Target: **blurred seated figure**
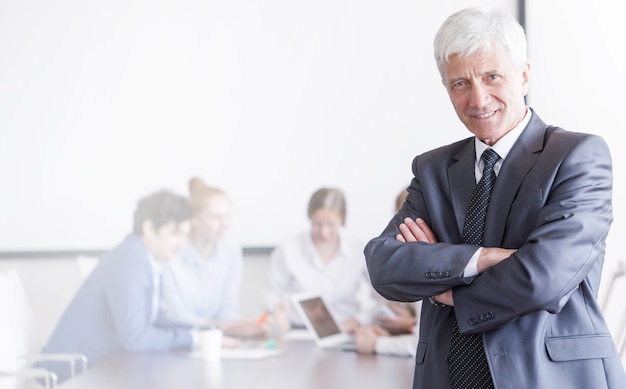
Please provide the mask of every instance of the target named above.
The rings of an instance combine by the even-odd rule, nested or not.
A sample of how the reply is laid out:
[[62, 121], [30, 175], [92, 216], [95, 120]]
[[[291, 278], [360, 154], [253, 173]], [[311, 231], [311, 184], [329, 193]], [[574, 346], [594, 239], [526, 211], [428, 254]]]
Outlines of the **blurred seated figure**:
[[390, 335], [411, 334], [413, 332], [418, 320], [416, 314], [416, 307], [415, 303], [405, 303], [389, 301], [388, 306], [393, 315], [379, 315], [374, 319], [374, 323], [386, 330]]
[[[121, 352], [142, 352], [192, 348], [194, 336], [189, 328], [166, 328], [157, 326], [161, 268], [163, 263], [173, 258], [185, 243], [190, 227], [190, 211], [187, 199], [167, 191], [159, 191], [143, 198], [138, 202], [134, 215], [134, 230], [116, 247], [102, 256], [98, 264], [83, 283], [61, 317], [43, 350], [44, 353], [81, 353], [87, 356], [89, 366], [95, 365], [108, 356]], [[66, 365], [50, 362], [40, 366], [56, 372], [60, 383], [69, 377], [69, 370]]]
[[314, 192], [310, 199], [308, 207], [308, 217], [310, 221], [310, 229], [284, 240], [272, 252], [268, 271], [264, 300], [266, 309], [271, 312], [283, 312], [292, 327], [302, 327], [303, 323], [295, 310], [290, 308], [290, 296], [296, 293], [307, 292], [318, 292], [324, 297], [329, 309], [341, 324], [344, 330], [349, 332], [361, 324], [368, 323], [371, 318], [368, 312], [376, 306], [378, 299], [383, 300], [372, 288], [366, 269], [363, 251], [364, 243], [352, 236], [345, 230], [346, 202], [343, 192], [335, 188], [321, 188]]
[[375, 324], [356, 328], [354, 332], [357, 352], [365, 354], [380, 354], [400, 356], [415, 357], [418, 342], [419, 326], [418, 328], [419, 317], [419, 313], [421, 309], [421, 301], [411, 304], [412, 309], [407, 309], [408, 304], [400, 303], [397, 305], [394, 303], [390, 303], [391, 309], [398, 315], [394, 317], [378, 317]]
[[[415, 356], [418, 341], [419, 327], [418, 329], [419, 314], [421, 307], [421, 301], [414, 303], [402, 303], [389, 301], [388, 305], [395, 315], [381, 315], [376, 317], [373, 325], [360, 327], [355, 330], [355, 339], [357, 347], [357, 352], [367, 354], [382, 354], [402, 356]], [[402, 207], [408, 194], [408, 190], [404, 189], [397, 196], [395, 202], [395, 213], [397, 213]]]
[[262, 330], [253, 320], [240, 320], [239, 305], [239, 294], [243, 269], [242, 250], [241, 246], [226, 239], [226, 235], [231, 225], [232, 202], [226, 192], [219, 188], [207, 186], [200, 178], [194, 177], [189, 182], [191, 217], [191, 229], [187, 243], [176, 258], [165, 265], [163, 274], [161, 308], [163, 316], [169, 321], [187, 326], [202, 327], [211, 325], [220, 327], [226, 335], [237, 337], [248, 337], [262, 334]]
[[399, 212], [400, 208], [401, 209], [405, 202], [408, 195], [408, 191], [406, 188], [401, 190], [399, 194], [396, 196], [395, 203], [395, 213]]

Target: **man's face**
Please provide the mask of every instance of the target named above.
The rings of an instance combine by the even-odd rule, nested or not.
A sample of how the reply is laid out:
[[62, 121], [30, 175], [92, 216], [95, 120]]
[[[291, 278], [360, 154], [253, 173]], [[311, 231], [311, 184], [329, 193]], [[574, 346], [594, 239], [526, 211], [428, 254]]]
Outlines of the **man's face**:
[[177, 253], [186, 243], [190, 228], [190, 221], [185, 221], [178, 223], [173, 221], [162, 226], [156, 231], [149, 220], [148, 225], [144, 230], [144, 241], [149, 251], [156, 261], [164, 261], [174, 258]]
[[450, 57], [448, 63], [444, 63], [443, 70], [443, 83], [447, 90], [458, 117], [477, 138], [489, 145], [493, 145], [504, 135], [514, 128], [523, 118], [526, 112], [524, 97], [528, 91], [529, 81], [529, 64], [527, 63], [520, 69], [516, 68], [511, 61], [505, 49], [497, 45], [493, 49], [487, 52], [480, 51], [465, 57], [461, 57], [455, 54]]

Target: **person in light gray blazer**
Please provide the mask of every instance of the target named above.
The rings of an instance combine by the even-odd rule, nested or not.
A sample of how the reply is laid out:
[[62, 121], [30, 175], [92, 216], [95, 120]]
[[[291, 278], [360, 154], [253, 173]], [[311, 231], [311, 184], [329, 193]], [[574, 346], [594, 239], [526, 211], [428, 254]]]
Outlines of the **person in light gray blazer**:
[[[498, 389], [541, 388], [626, 388], [626, 375], [596, 299], [604, 260], [605, 242], [612, 220], [612, 163], [608, 145], [599, 136], [572, 132], [546, 124], [525, 103], [530, 77], [524, 31], [514, 18], [496, 12], [472, 8], [459, 11], [445, 21], [435, 38], [435, 54], [444, 85], [459, 118], [474, 136], [418, 155], [412, 165], [414, 175], [408, 188], [409, 194], [403, 206], [379, 236], [370, 240], [364, 251], [372, 284], [379, 293], [388, 299], [407, 302], [428, 299], [422, 306], [419, 341], [417, 346], [414, 388], [442, 389], [450, 387], [448, 362], [453, 324], [456, 319], [462, 335], [481, 334], [492, 382], [486, 386]], [[482, 175], [481, 153], [490, 147], [501, 157], [495, 168], [497, 176], [487, 211], [482, 245], [464, 244], [462, 238], [464, 222], [474, 187]]]
[[[140, 352], [182, 349], [190, 350], [193, 346], [192, 329], [171, 326], [159, 317], [160, 266], [163, 262], [173, 258], [186, 242], [190, 226], [190, 209], [187, 199], [167, 191], [158, 191], [139, 200], [134, 216], [134, 230], [116, 247], [102, 256], [98, 264], [83, 283], [61, 317], [43, 350], [43, 353], [80, 353], [87, 357], [88, 365], [92, 366], [117, 353], [124, 352]], [[65, 363], [47, 362], [38, 364], [55, 372], [60, 383], [69, 378], [70, 372]]]

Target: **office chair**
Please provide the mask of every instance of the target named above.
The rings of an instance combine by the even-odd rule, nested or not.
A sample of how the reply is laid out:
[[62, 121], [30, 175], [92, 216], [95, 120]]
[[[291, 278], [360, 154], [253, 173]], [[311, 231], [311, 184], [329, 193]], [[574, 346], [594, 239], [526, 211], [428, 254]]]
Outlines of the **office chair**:
[[14, 388], [24, 388], [34, 384], [34, 378], [49, 388], [56, 387], [57, 379], [54, 373], [44, 369], [31, 367], [35, 363], [45, 361], [59, 361], [68, 363], [72, 377], [76, 374], [77, 363], [83, 371], [87, 368], [87, 357], [81, 354], [40, 354], [41, 342], [38, 340], [34, 316], [19, 275], [15, 269], [0, 273], [0, 345], [0, 389], [7, 387]]
[[79, 255], [76, 259], [81, 280], [85, 280], [97, 265], [99, 261], [99, 257], [91, 256]]

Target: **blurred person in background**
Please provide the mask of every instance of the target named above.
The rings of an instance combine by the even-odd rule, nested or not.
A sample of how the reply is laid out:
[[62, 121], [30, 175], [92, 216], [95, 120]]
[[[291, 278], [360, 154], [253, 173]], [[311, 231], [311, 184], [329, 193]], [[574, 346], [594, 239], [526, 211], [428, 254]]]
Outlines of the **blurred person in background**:
[[313, 193], [309, 201], [307, 214], [310, 221], [310, 229], [284, 240], [272, 251], [263, 302], [269, 312], [283, 312], [287, 310], [286, 316], [291, 327], [302, 327], [303, 323], [295, 310], [290, 308], [290, 295], [303, 292], [319, 292], [325, 300], [331, 312], [341, 324], [343, 330], [350, 332], [360, 325], [371, 320], [371, 311], [382, 298], [373, 290], [367, 274], [363, 252], [364, 242], [349, 234], [345, 228], [347, 208], [344, 193], [338, 188], [320, 188]]
[[[173, 258], [186, 242], [190, 226], [190, 211], [187, 199], [168, 191], [159, 191], [143, 198], [138, 202], [134, 215], [134, 230], [115, 248], [101, 257], [98, 264], [83, 283], [61, 317], [44, 348], [42, 353], [78, 353], [87, 356], [89, 366], [93, 366], [108, 356], [121, 352], [138, 352], [192, 349], [196, 336], [190, 328], [163, 327], [157, 324], [160, 293], [161, 270], [163, 263]], [[67, 363], [48, 362], [38, 365], [55, 372], [60, 383], [70, 377], [70, 371]]]
[[[357, 328], [354, 333], [357, 352], [365, 354], [378, 354], [413, 357], [416, 355], [416, 350], [419, 338], [418, 336], [419, 330], [418, 324], [421, 305], [421, 301], [414, 303], [403, 303], [391, 301], [387, 303], [394, 315], [380, 315], [374, 318], [374, 324]], [[408, 190], [402, 189], [395, 199], [395, 214], [401, 209], [408, 194]]]
[[229, 241], [226, 237], [231, 226], [232, 202], [226, 192], [219, 188], [206, 185], [200, 178], [194, 177], [189, 182], [189, 200], [192, 212], [190, 232], [188, 242], [175, 259], [167, 263], [163, 272], [161, 310], [164, 317], [169, 321], [183, 325], [195, 327], [217, 326], [221, 328], [225, 335], [236, 337], [245, 337], [261, 335], [263, 331], [254, 321], [240, 318], [239, 299], [243, 267], [242, 248], [239, 244]]

